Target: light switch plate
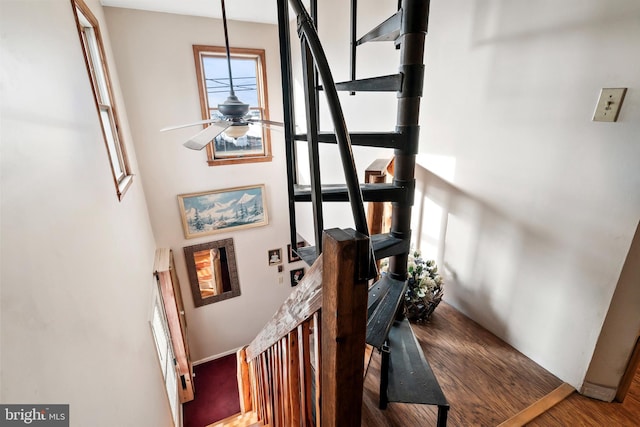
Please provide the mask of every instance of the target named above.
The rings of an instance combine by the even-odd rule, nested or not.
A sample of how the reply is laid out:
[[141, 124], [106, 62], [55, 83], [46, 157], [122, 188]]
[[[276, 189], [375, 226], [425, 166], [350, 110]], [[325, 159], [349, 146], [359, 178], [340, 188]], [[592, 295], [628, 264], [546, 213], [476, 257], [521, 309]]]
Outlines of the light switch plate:
[[621, 106], [625, 96], [627, 88], [602, 88], [592, 121], [614, 122], [617, 121]]

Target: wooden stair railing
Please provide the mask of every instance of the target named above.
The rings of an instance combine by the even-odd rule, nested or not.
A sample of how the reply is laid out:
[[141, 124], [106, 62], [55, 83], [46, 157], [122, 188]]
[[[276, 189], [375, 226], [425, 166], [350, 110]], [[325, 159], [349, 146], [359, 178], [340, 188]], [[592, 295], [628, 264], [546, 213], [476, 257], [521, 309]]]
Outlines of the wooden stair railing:
[[239, 382], [242, 410], [254, 410], [260, 423], [274, 426], [360, 426], [361, 418], [367, 313], [367, 276], [370, 263], [370, 249], [368, 237], [354, 230], [330, 229], [323, 233], [323, 252], [293, 292], [249, 346], [239, 351]]

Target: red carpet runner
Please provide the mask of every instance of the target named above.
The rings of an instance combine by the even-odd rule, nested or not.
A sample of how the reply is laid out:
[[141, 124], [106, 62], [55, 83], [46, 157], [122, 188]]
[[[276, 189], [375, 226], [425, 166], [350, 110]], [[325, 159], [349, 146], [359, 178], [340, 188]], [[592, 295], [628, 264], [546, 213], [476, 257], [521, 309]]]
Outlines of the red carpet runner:
[[232, 354], [194, 367], [195, 376], [194, 380], [195, 390], [195, 400], [183, 404], [183, 421], [184, 427], [205, 427], [215, 422], [240, 412], [237, 380], [236, 373], [236, 355]]

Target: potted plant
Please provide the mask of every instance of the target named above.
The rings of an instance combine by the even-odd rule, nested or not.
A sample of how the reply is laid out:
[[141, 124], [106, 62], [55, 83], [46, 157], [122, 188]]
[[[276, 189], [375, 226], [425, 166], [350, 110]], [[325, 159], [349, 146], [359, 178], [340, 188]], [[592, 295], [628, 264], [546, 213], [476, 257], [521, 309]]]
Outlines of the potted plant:
[[441, 300], [444, 292], [444, 281], [438, 272], [438, 268], [434, 260], [424, 260], [419, 251], [413, 251], [409, 254], [408, 263], [408, 273], [407, 288], [404, 301], [404, 314], [410, 321], [419, 322], [424, 322], [428, 320]]

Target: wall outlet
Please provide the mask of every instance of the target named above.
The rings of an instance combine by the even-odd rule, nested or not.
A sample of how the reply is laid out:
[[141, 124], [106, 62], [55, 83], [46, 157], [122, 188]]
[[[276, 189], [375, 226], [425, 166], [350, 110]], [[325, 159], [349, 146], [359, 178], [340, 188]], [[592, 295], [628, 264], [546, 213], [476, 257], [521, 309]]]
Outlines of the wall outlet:
[[596, 121], [613, 122], [617, 121], [621, 106], [625, 96], [627, 88], [602, 88], [592, 121]]
[[279, 275], [278, 280], [278, 284], [281, 284], [282, 285], [284, 281], [283, 276], [281, 275]]

